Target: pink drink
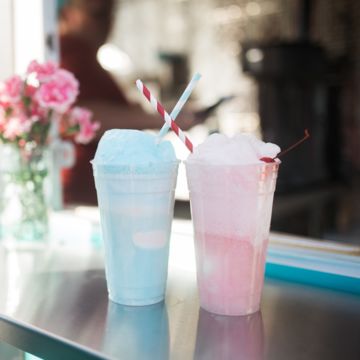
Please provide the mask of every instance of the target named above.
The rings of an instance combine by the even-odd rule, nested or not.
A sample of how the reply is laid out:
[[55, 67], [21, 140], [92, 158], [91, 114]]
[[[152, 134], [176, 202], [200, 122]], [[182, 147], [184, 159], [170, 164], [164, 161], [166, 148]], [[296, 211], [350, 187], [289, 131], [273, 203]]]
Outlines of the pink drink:
[[195, 233], [195, 244], [197, 268], [197, 277], [201, 307], [211, 312], [226, 315], [244, 315], [253, 313], [259, 310], [264, 277], [264, 269], [271, 217], [273, 197], [279, 163], [261, 163], [246, 165], [224, 165], [208, 164], [189, 160], [186, 164], [187, 175], [190, 192], [191, 208]]

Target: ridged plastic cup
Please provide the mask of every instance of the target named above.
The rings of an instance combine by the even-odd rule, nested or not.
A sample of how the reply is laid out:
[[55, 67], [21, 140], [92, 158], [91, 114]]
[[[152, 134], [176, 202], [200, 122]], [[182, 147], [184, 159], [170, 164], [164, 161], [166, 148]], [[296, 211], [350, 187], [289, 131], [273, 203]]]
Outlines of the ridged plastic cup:
[[150, 167], [108, 166], [100, 166], [93, 163], [93, 169], [100, 213], [102, 233], [105, 250], [105, 267], [108, 291], [110, 300], [123, 305], [137, 306], [154, 304], [163, 300], [165, 295], [168, 267], [169, 243], [174, 204], [174, 194], [177, 176], [178, 162], [154, 164]]
[[209, 165], [198, 162], [185, 162], [190, 196], [191, 208], [194, 230], [198, 288], [201, 307], [210, 312], [223, 315], [247, 315], [259, 311], [264, 278], [264, 270], [271, 218], [273, 199], [279, 163], [247, 165]]

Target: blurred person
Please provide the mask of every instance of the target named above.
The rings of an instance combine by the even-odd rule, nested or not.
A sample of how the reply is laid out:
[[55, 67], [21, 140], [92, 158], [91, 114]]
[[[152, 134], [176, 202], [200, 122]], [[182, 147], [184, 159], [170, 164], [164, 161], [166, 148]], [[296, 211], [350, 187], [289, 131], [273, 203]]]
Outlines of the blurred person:
[[[97, 53], [99, 49], [106, 41], [111, 31], [116, 11], [116, 0], [65, 0], [60, 4], [59, 25], [61, 67], [71, 71], [80, 82], [80, 94], [77, 101], [78, 105], [87, 107], [93, 111], [95, 119], [102, 124], [96, 140], [90, 144], [84, 145], [76, 145], [76, 163], [74, 167], [63, 171], [64, 203], [96, 203], [96, 195], [91, 166], [89, 162], [94, 156], [98, 140], [105, 131], [112, 128], [153, 129], [159, 128], [163, 125], [163, 121], [159, 115], [146, 113], [139, 105], [130, 102], [108, 72], [102, 68], [97, 59]], [[177, 122], [182, 129], [186, 130], [200, 121], [193, 113], [184, 111], [177, 117]]]

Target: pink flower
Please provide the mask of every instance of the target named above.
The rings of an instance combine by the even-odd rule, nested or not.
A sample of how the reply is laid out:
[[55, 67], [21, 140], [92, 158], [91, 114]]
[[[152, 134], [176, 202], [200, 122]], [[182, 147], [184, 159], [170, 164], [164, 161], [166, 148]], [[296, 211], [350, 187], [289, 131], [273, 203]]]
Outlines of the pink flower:
[[58, 69], [48, 82], [42, 84], [39, 89], [35, 95], [35, 98], [41, 106], [48, 109], [52, 109], [60, 113], [65, 113], [75, 101], [77, 96], [79, 92], [79, 83], [71, 73], [62, 69]]
[[4, 82], [0, 83], [0, 102], [3, 103], [14, 103], [18, 102], [21, 98], [21, 94], [23, 85], [23, 82], [20, 76], [15, 75]]
[[46, 119], [49, 112], [49, 110], [42, 107], [35, 101], [33, 101], [30, 108], [30, 112], [31, 116], [36, 116], [40, 118]]
[[74, 107], [70, 113], [70, 121], [71, 125], [79, 125], [79, 132], [76, 134], [75, 139], [76, 142], [84, 144], [89, 143], [94, 137], [97, 130], [99, 129], [100, 125], [98, 122], [91, 122], [93, 116], [92, 112], [86, 109], [79, 107]]
[[86, 144], [90, 142], [94, 137], [97, 131], [101, 125], [97, 122], [92, 123], [88, 122], [90, 123], [85, 123], [81, 126], [80, 127], [80, 131], [75, 137], [75, 141], [79, 143]]
[[0, 133], [4, 131], [3, 130], [5, 126], [6, 119], [5, 116], [5, 112], [3, 108], [1, 106], [0, 108]]
[[30, 131], [32, 124], [32, 120], [22, 116], [15, 116], [11, 117], [6, 121], [5, 128], [3, 135], [7, 140], [13, 141], [18, 137]]
[[32, 98], [35, 94], [37, 90], [37, 86], [36, 88], [35, 86], [28, 84], [27, 83], [24, 89], [24, 95], [30, 98]]
[[58, 70], [58, 66], [55, 62], [49, 61], [43, 64], [38, 63], [36, 60], [32, 60], [27, 69], [27, 74], [35, 73], [37, 78], [40, 82], [45, 82], [51, 79], [51, 78]]
[[49, 62], [41, 64], [33, 60], [28, 66], [26, 81], [19, 76], [15, 76], [0, 84], [0, 131], [1, 139], [16, 143], [20, 147], [25, 146], [27, 142], [32, 141], [39, 143], [47, 142], [50, 121], [59, 121], [63, 129], [59, 129], [64, 136], [74, 136], [76, 141], [82, 143], [87, 143], [92, 140], [100, 124], [92, 121], [92, 112], [78, 107], [71, 109], [79, 93], [79, 83], [71, 73], [58, 67], [55, 63]]

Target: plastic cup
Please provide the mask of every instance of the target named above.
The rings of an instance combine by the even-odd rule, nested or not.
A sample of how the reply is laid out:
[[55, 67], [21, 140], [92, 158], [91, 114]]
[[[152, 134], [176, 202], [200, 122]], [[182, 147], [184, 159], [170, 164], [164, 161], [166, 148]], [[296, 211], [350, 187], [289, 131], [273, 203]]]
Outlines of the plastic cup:
[[93, 168], [101, 220], [102, 235], [105, 247], [105, 267], [108, 291], [110, 300], [123, 305], [148, 305], [163, 301], [165, 293], [168, 267], [169, 243], [174, 204], [174, 194], [177, 175], [178, 161], [169, 163], [152, 164], [150, 167], [100, 166], [93, 163]]
[[245, 315], [253, 313], [259, 310], [264, 278], [264, 269], [271, 217], [273, 199], [279, 163], [247, 165], [211, 165], [195, 162], [186, 162], [187, 177], [190, 193], [191, 209], [194, 229], [198, 287], [201, 307], [211, 312], [224, 315]]

